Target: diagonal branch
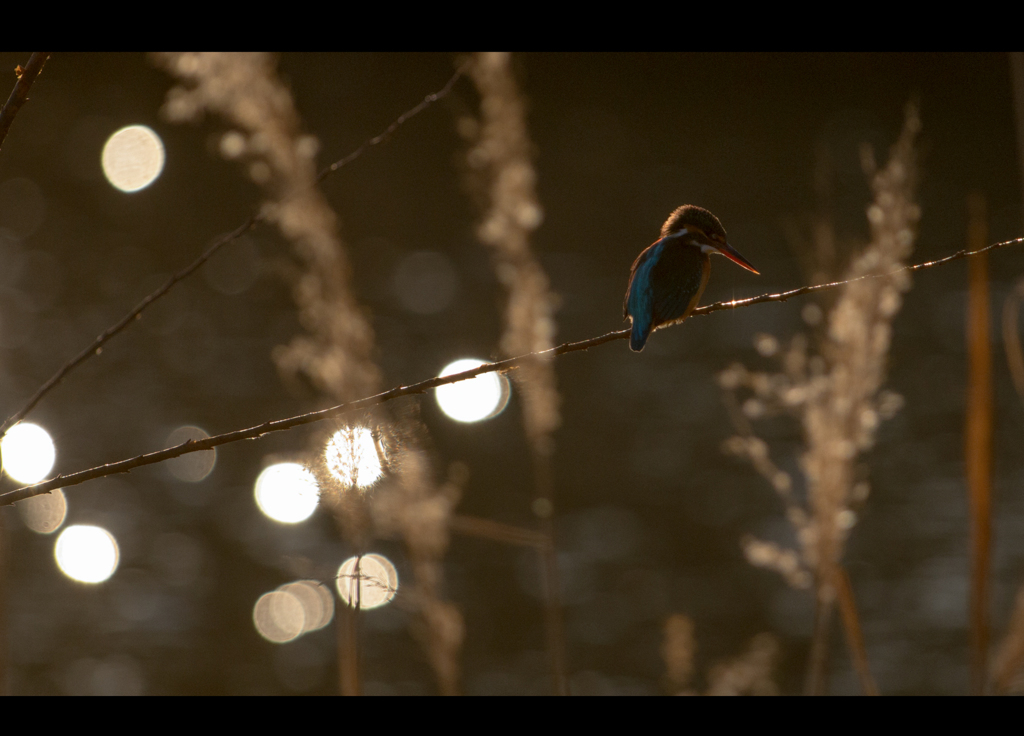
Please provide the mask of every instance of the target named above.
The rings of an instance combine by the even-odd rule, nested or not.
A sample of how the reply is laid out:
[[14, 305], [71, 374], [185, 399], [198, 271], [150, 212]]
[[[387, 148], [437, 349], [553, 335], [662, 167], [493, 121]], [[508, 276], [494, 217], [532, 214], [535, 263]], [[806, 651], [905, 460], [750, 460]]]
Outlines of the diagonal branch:
[[[92, 356], [100, 353], [103, 345], [137, 319], [143, 311], [203, 265], [221, 248], [268, 219], [269, 213], [264, 211], [251, 216], [234, 230], [216, 240], [193, 262], [176, 273], [160, 287], [146, 297], [120, 320], [109, 327], [93, 340], [91, 344], [67, 362], [37, 390], [19, 410], [7, 418], [0, 427], [0, 438], [14, 425], [24, 419], [46, 394], [59, 384], [71, 371]], [[458, 69], [442, 89], [425, 97], [420, 103], [400, 116], [381, 134], [368, 140], [350, 154], [327, 167], [317, 176], [317, 183], [321, 182], [333, 173], [353, 161], [370, 148], [386, 141], [407, 121], [447, 95], [466, 70], [464, 66]]]
[[50, 55], [50, 52], [33, 52], [25, 68], [18, 66], [16, 72], [18, 79], [10, 96], [0, 112], [0, 146], [2, 146], [11, 125], [20, 108], [27, 100], [29, 90]]
[[[379, 394], [314, 412], [266, 422], [256, 426], [198, 440], [190, 440], [177, 446], [66, 475], [59, 475], [49, 480], [0, 494], [0, 507], [59, 489], [110, 475], [129, 472], [136, 468], [242, 440], [254, 439], [273, 432], [283, 431], [365, 410], [403, 396], [422, 394], [434, 388], [463, 381], [491, 372], [507, 372], [541, 356], [557, 356], [587, 349], [628, 337], [631, 330], [625, 329], [576, 342], [563, 344], [551, 349], [482, 365], [474, 369], [443, 377], [436, 377], [406, 386], [398, 386]], [[883, 278], [892, 273], [863, 276], [852, 280], [805, 287], [774, 294], [766, 294], [746, 299], [717, 302], [694, 310], [692, 314], [701, 315], [768, 302], [782, 302], [797, 296], [844, 285], [867, 278]], [[922, 270], [1011, 245], [1024, 242], [1024, 238], [1017, 238], [989, 245], [974, 251], [962, 250], [941, 259], [904, 267], [893, 272]]]

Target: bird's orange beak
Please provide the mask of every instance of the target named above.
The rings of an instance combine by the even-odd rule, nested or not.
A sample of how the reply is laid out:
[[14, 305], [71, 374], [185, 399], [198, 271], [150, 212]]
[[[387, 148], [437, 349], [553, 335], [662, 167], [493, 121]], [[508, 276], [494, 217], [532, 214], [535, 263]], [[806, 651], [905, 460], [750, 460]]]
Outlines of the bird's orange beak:
[[715, 248], [723, 255], [742, 267], [754, 273], [759, 275], [759, 272], [737, 251], [727, 243], [720, 245], [715, 244]]

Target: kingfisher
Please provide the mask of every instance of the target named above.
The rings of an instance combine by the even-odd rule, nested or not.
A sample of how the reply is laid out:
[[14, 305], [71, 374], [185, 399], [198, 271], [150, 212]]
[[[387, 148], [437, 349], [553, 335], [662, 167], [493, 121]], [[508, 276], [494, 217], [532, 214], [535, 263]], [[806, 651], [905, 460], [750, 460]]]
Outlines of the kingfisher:
[[708, 210], [694, 205], [683, 205], [674, 210], [662, 226], [659, 239], [643, 251], [633, 263], [623, 307], [625, 318], [631, 318], [630, 348], [637, 352], [642, 350], [653, 329], [684, 321], [696, 307], [710, 275], [710, 254], [717, 252], [755, 274], [760, 273], [726, 241], [726, 233], [719, 219]]

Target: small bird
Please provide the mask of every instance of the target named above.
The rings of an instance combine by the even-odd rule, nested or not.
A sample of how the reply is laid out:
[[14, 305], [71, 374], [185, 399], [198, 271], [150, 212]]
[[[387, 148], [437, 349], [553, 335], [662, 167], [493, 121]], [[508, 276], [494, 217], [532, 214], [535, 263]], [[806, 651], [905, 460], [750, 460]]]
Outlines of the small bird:
[[624, 303], [624, 318], [631, 318], [630, 348], [637, 352], [642, 350], [651, 332], [659, 327], [684, 321], [696, 307], [710, 275], [710, 253], [719, 253], [755, 274], [760, 273], [726, 241], [726, 232], [717, 217], [706, 209], [693, 205], [683, 205], [672, 212], [661, 228], [660, 238], [642, 252], [633, 263]]

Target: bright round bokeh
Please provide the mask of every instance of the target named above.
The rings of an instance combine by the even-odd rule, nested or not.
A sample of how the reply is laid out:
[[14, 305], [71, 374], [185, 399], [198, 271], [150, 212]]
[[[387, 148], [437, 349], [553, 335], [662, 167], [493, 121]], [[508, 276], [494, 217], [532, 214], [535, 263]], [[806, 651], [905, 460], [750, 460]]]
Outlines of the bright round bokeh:
[[284, 643], [293, 640], [306, 633], [323, 628], [334, 618], [334, 600], [329, 588], [315, 580], [300, 580], [285, 584], [259, 598], [253, 608], [253, 621], [258, 633], [267, 640], [274, 643]]
[[101, 527], [89, 525], [73, 525], [66, 528], [59, 536], [55, 545], [55, 557], [59, 568], [66, 576], [77, 581], [87, 583], [99, 583], [108, 579], [117, 568], [119, 559], [119, 550], [115, 539], [110, 533]]
[[334, 611], [334, 601], [332, 593], [328, 587], [314, 580], [300, 580], [280, 586], [278, 590], [292, 595], [300, 602], [304, 613], [304, 621], [303, 634], [323, 628], [333, 619]]
[[165, 150], [161, 139], [152, 129], [141, 125], [133, 125], [121, 129], [110, 136], [102, 150], [101, 163], [105, 177], [116, 188], [125, 192], [136, 192], [148, 186], [160, 176], [165, 162]]
[[66, 499], [61, 489], [57, 489], [49, 493], [37, 495], [20, 502], [16, 505], [23, 521], [28, 528], [40, 534], [50, 534], [63, 524], [67, 514], [67, 506]]
[[325, 451], [325, 461], [328, 469], [332, 476], [348, 488], [367, 488], [376, 482], [383, 474], [380, 454], [372, 433], [368, 427], [357, 426], [343, 428], [334, 433], [328, 442]]
[[[436, 391], [436, 399], [442, 411], [449, 417], [460, 422], [469, 423], [488, 419], [498, 415], [507, 405], [510, 392], [507, 377], [496, 372], [491, 372], [466, 380], [438, 387]], [[468, 358], [455, 361], [444, 367], [438, 377], [444, 377], [473, 369], [485, 364], [482, 360]]]
[[289, 592], [278, 590], [265, 594], [258, 599], [253, 610], [253, 621], [258, 633], [272, 643], [282, 643], [293, 640], [302, 634], [305, 628], [305, 614], [301, 601]]
[[23, 422], [10, 429], [0, 442], [0, 457], [2, 457], [3, 470], [15, 481], [25, 484], [37, 483], [45, 478], [52, 468], [55, 460], [55, 446], [49, 434], [41, 426], [31, 423]]
[[351, 557], [338, 568], [337, 589], [342, 600], [351, 607], [358, 605], [361, 610], [367, 610], [383, 606], [393, 599], [398, 589], [398, 577], [396, 568], [387, 558], [377, 554], [368, 554], [361, 557]]
[[256, 481], [254, 492], [257, 505], [265, 515], [276, 521], [284, 523], [295, 523], [303, 521], [310, 517], [317, 507], [319, 500], [319, 490], [317, 482], [313, 474], [300, 464], [287, 462], [270, 465], [261, 472]]

